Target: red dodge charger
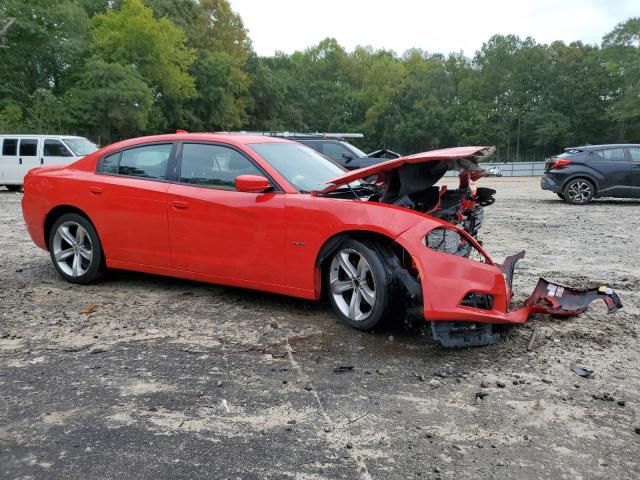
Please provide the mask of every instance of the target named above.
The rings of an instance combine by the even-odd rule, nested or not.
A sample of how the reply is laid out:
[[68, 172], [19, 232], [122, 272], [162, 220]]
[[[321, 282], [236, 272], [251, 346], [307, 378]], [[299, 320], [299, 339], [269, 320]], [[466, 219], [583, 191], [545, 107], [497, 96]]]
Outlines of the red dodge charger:
[[[70, 165], [35, 168], [25, 177], [23, 213], [30, 236], [39, 247], [49, 251], [55, 268], [66, 281], [85, 284], [97, 279], [108, 268], [132, 270], [255, 289], [310, 299], [328, 298], [338, 316], [352, 327], [367, 330], [417, 309], [432, 325], [433, 337], [447, 347], [493, 344], [499, 334], [496, 326], [522, 323], [534, 312], [565, 316], [582, 313], [593, 299], [602, 298], [611, 312], [622, 306], [616, 294], [607, 286], [586, 290], [571, 289], [541, 279], [522, 309], [510, 310], [511, 282], [516, 261], [524, 256], [524, 251], [495, 264], [476, 239], [485, 207], [494, 202], [494, 189], [474, 188], [472, 182], [484, 174], [478, 162], [494, 150], [490, 147], [460, 147], [420, 153], [349, 172], [307, 146], [279, 138], [225, 133], [179, 133], [133, 139], [110, 145]], [[457, 189], [435, 186], [448, 170], [458, 171], [460, 183]]]

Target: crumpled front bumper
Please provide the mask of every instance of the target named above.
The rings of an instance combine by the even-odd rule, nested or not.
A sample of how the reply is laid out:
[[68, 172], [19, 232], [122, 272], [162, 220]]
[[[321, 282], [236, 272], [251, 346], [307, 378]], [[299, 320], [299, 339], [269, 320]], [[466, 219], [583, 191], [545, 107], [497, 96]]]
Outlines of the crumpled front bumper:
[[[486, 260], [482, 262], [430, 249], [422, 241], [426, 233], [424, 229], [412, 228], [396, 239], [410, 252], [419, 271], [425, 320], [433, 322], [468, 322], [482, 324], [520, 324], [526, 322], [531, 314], [538, 313], [566, 317], [578, 315], [586, 310], [591, 302], [602, 298], [611, 314], [622, 307], [621, 301], [613, 289], [605, 285], [589, 289], [578, 289], [556, 284], [540, 278], [536, 287], [522, 308], [511, 309], [513, 272], [517, 261], [524, 258], [524, 251], [509, 257], [500, 265], [493, 262], [476, 240], [460, 229], [454, 229], [464, 236]], [[477, 306], [463, 304], [470, 295], [481, 296], [491, 300]]]

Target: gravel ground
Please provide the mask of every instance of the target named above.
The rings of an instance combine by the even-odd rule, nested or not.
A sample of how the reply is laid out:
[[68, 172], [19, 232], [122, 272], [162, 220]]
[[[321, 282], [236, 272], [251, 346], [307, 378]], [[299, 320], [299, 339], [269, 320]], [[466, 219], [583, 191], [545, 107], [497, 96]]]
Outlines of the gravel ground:
[[[529, 251], [516, 270], [516, 302], [522, 302], [534, 287], [538, 276], [573, 286], [594, 286], [605, 282], [617, 289], [625, 308], [610, 317], [601, 301], [577, 319], [561, 320], [538, 316], [491, 347], [446, 351], [433, 342], [427, 330], [418, 333], [395, 329], [368, 335], [338, 324], [327, 305], [255, 292], [133, 273], [113, 272], [98, 285], [77, 286], [61, 282], [47, 256], [30, 242], [22, 222], [19, 194], [0, 190], [0, 478], [113, 478], [328, 479], [640, 478], [640, 356], [638, 349], [640, 294], [639, 201], [599, 200], [586, 207], [571, 207], [539, 188], [537, 179], [485, 179], [480, 183], [498, 189], [497, 203], [487, 209], [481, 238], [496, 260], [525, 248]], [[591, 379], [580, 378], [569, 369], [571, 362], [595, 371]], [[537, 333], [532, 350], [527, 349], [535, 326]]]

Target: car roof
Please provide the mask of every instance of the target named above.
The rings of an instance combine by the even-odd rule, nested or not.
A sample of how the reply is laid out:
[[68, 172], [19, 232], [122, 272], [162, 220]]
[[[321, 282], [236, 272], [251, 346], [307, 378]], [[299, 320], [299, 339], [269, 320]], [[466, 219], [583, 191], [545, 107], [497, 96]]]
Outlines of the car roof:
[[225, 132], [178, 132], [180, 133], [164, 134], [132, 138], [117, 142], [107, 146], [108, 151], [140, 145], [147, 143], [160, 142], [191, 141], [204, 141], [225, 143], [233, 145], [245, 145], [265, 143], [296, 143], [285, 139], [264, 136]]
[[566, 148], [565, 147], [565, 151], [576, 150], [585, 151], [589, 151], [605, 149], [614, 148], [619, 148], [636, 147], [640, 148], [640, 144], [602, 144], [598, 145], [588, 145]]
[[73, 139], [84, 139], [85, 137], [78, 136], [74, 135], [50, 134], [0, 134], [0, 138], [50, 138]]

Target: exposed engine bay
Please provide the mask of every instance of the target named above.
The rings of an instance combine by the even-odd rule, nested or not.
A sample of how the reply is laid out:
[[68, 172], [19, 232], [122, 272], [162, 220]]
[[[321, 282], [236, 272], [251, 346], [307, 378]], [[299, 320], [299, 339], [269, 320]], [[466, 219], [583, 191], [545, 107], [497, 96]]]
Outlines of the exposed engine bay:
[[[344, 198], [358, 198], [362, 200], [391, 204], [418, 211], [449, 222], [466, 231], [476, 238], [483, 219], [483, 208], [494, 203], [496, 190], [490, 188], [473, 186], [474, 181], [485, 175], [485, 171], [479, 167], [477, 157], [419, 163], [408, 163], [395, 169], [385, 171], [358, 184], [337, 189], [326, 195]], [[445, 184], [439, 187], [435, 185], [448, 171], [457, 171], [459, 175], [459, 185], [457, 189], [449, 189]]]

